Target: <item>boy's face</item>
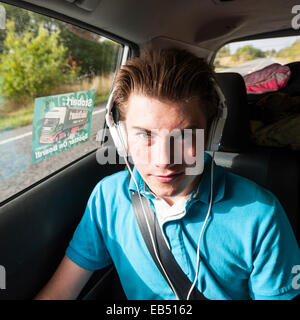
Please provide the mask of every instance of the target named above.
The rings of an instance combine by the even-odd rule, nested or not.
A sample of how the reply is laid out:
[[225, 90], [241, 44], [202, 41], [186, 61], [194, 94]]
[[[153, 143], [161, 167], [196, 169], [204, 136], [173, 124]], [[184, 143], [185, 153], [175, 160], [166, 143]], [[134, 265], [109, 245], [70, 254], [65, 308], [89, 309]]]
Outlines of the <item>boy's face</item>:
[[[199, 102], [195, 101], [188, 103], [179, 103], [168, 101], [160, 101], [156, 99], [132, 93], [129, 98], [128, 103], [125, 123], [127, 131], [127, 136], [129, 152], [137, 169], [151, 191], [157, 196], [162, 198], [172, 205], [178, 198], [186, 195], [192, 191], [201, 178], [201, 174], [187, 174], [187, 169], [195, 167], [195, 162], [203, 162], [203, 147], [204, 141], [197, 141], [196, 129], [206, 129], [206, 120], [199, 106]], [[189, 133], [193, 132], [193, 137], [191, 140], [192, 135], [187, 135], [184, 140], [180, 140], [180, 130], [189, 129]], [[197, 152], [199, 144], [202, 145], [202, 152]], [[197, 131], [203, 133], [203, 130]]]

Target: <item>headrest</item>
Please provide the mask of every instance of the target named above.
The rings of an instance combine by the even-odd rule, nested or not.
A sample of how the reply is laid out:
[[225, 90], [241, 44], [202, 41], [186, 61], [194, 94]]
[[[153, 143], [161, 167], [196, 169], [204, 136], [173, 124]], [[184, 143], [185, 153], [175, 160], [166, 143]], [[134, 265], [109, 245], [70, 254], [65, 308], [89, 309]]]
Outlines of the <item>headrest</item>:
[[219, 85], [222, 90], [226, 100], [228, 111], [227, 119], [225, 125], [221, 141], [220, 151], [229, 152], [237, 152], [245, 150], [249, 147], [250, 139], [250, 128], [249, 113], [245, 83], [243, 77], [237, 73], [227, 72], [229, 73], [217, 73], [216, 75]]
[[300, 62], [293, 62], [291, 63], [285, 64], [290, 68], [291, 72], [291, 76], [287, 84], [284, 88], [280, 90], [280, 92], [285, 93], [291, 96], [299, 96], [300, 94], [300, 89], [299, 85], [300, 77]]

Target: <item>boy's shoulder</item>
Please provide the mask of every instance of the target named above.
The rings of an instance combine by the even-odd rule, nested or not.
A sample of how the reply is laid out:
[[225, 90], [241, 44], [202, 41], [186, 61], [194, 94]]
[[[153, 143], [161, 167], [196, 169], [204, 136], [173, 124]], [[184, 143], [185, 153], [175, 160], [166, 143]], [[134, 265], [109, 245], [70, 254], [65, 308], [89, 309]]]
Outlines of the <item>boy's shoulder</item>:
[[96, 193], [101, 193], [105, 196], [104, 197], [108, 196], [112, 196], [116, 194], [117, 192], [118, 196], [121, 196], [120, 192], [124, 192], [128, 190], [129, 182], [128, 177], [129, 173], [127, 169], [116, 172], [103, 178], [97, 183], [92, 193], [92, 195]]

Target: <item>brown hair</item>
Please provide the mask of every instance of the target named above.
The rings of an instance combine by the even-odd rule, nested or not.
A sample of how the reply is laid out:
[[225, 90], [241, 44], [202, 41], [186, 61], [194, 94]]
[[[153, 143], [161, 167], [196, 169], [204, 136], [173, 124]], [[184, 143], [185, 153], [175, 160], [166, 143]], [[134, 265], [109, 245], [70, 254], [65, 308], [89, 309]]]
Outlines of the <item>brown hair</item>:
[[131, 93], [142, 94], [148, 97], [155, 98], [162, 101], [167, 100], [174, 102], [188, 102], [194, 99], [198, 99], [208, 123], [208, 127], [217, 110], [217, 97], [212, 78], [215, 79], [214, 73], [212, 69], [203, 58], [200, 58], [187, 51], [179, 49], [148, 49], [141, 52], [141, 57], [134, 57], [128, 60], [126, 64], [118, 72], [115, 81], [113, 99], [116, 104], [119, 114], [119, 120], [125, 120], [127, 102]]

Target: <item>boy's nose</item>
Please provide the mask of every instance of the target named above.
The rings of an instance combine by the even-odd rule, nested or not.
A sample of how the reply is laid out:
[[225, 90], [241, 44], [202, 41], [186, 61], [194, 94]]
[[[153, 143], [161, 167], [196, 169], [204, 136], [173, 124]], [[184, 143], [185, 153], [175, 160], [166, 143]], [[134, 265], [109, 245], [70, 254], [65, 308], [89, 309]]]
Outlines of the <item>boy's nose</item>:
[[174, 164], [174, 141], [173, 143], [172, 138], [170, 139], [166, 139], [158, 144], [157, 145], [152, 152], [152, 160], [157, 167], [166, 169], [172, 167]]

